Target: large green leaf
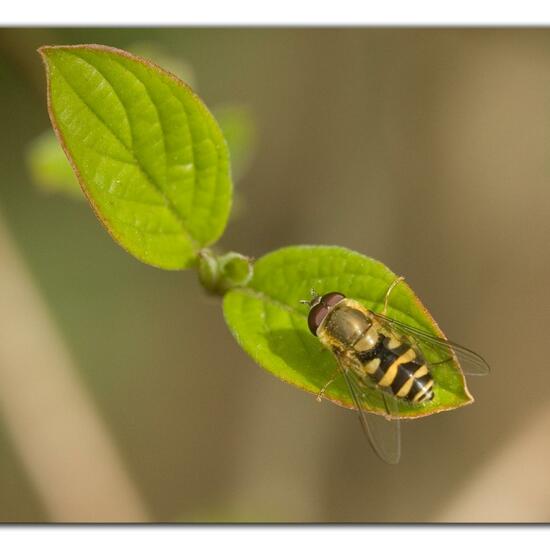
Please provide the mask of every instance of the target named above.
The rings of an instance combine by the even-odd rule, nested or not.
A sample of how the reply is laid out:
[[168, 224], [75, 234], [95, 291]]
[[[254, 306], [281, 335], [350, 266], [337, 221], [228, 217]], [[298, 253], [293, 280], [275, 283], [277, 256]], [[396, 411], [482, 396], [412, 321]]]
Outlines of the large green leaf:
[[52, 124], [84, 191], [100, 219], [117, 242], [141, 261], [167, 269], [182, 269], [194, 264], [199, 249], [216, 241], [225, 228], [231, 204], [231, 186], [228, 149], [224, 138], [215, 120], [193, 91], [173, 75], [146, 61], [121, 50], [95, 45], [51, 46], [40, 48], [48, 75], [48, 103]]
[[[335, 247], [296, 246], [280, 249], [259, 259], [256, 264], [253, 277], [248, 287], [230, 290], [224, 297], [224, 314], [229, 327], [239, 343], [262, 367], [281, 379], [316, 395], [337, 369], [333, 356], [308, 329], [307, 322], [308, 306], [299, 304], [300, 299], [309, 299], [311, 287], [321, 294], [336, 290], [358, 301], [373, 311], [378, 312], [382, 309], [386, 292], [396, 275], [379, 262], [346, 249]], [[401, 402], [400, 415], [405, 418], [419, 417], [465, 405], [473, 401], [466, 387], [462, 372], [457, 362], [449, 361], [433, 371], [436, 387], [435, 398], [426, 404], [416, 405]], [[395, 287], [391, 294], [387, 316], [425, 330], [442, 337], [442, 332], [407, 284], [403, 282]], [[353, 407], [345, 382], [340, 376], [326, 391], [325, 397], [345, 407]], [[368, 390], [365, 409], [380, 414], [386, 413], [380, 394], [375, 390]], [[434, 353], [428, 360], [435, 362], [446, 358]]]

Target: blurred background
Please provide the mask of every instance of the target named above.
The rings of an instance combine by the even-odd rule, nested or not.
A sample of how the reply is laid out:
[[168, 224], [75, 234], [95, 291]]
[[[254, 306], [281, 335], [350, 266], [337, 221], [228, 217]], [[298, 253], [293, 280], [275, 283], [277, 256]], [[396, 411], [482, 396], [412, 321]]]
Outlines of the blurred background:
[[[33, 29], [0, 29], [0, 503], [0, 521], [327, 522], [550, 521], [550, 366], [547, 361], [550, 261], [550, 29], [119, 29]], [[289, 244], [337, 244], [374, 257], [405, 277], [449, 337], [482, 353], [492, 366], [492, 376], [468, 381], [477, 403], [458, 410], [403, 424], [403, 460], [397, 467], [382, 464], [366, 445], [354, 414], [287, 385], [262, 370], [240, 349], [225, 326], [219, 300], [205, 296], [193, 272], [166, 272], [138, 263], [113, 242], [83, 199], [42, 186], [28, 161], [37, 137], [48, 129], [43, 68], [35, 49], [41, 45], [94, 42], [145, 53], [162, 65], [174, 61], [211, 109], [234, 105], [246, 112], [246, 127], [236, 126], [251, 156], [239, 168], [237, 210], [219, 246], [256, 257]]]

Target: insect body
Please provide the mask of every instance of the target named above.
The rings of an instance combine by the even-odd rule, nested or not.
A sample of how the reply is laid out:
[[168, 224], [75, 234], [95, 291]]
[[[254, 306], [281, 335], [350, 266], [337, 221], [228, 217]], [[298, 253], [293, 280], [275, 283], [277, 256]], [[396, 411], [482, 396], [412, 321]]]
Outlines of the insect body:
[[[378, 455], [388, 463], [398, 463], [400, 456], [400, 442], [399, 405], [403, 403], [420, 407], [435, 398], [437, 390], [431, 371], [440, 364], [459, 358], [464, 373], [481, 375], [490, 372], [487, 363], [477, 354], [452, 342], [385, 316], [391, 291], [403, 278], [398, 278], [390, 286], [386, 294], [383, 313], [374, 313], [356, 301], [345, 297], [341, 292], [331, 292], [321, 296], [315, 295], [311, 301], [302, 301], [310, 306], [308, 321], [309, 329], [336, 358], [338, 367], [333, 378], [323, 387], [318, 397], [322, 396], [327, 388], [337, 376], [343, 375], [367, 438]], [[382, 397], [389, 421], [378, 415], [366, 414], [362, 405], [367, 388], [375, 389]], [[440, 356], [445, 355], [443, 361], [431, 363], [426, 360], [424, 350], [435, 352]]]
[[[395, 334], [369, 311], [357, 302], [337, 293], [332, 293], [324, 296], [316, 307], [326, 312], [326, 316], [316, 330], [316, 334], [324, 345], [336, 355], [344, 359], [363, 383], [371, 382], [379, 388], [390, 392], [395, 398], [417, 403], [433, 400], [434, 395], [433, 386], [434, 382], [421, 352], [406, 341]], [[326, 308], [326, 301], [334, 303], [332, 307]]]

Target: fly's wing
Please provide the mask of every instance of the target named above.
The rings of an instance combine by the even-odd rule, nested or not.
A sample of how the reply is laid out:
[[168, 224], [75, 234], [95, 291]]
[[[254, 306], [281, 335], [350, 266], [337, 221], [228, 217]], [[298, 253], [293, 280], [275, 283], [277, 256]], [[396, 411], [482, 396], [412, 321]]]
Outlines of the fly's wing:
[[[460, 345], [448, 340], [433, 335], [423, 330], [395, 320], [378, 313], [372, 313], [383, 325], [388, 326], [395, 333], [404, 336], [415, 343], [421, 348], [427, 348], [439, 352], [443, 352], [448, 355], [448, 359], [440, 362], [445, 362], [453, 358], [453, 353], [457, 357], [463, 372], [468, 375], [475, 375], [479, 376], [489, 374], [490, 370], [488, 363], [478, 354]], [[432, 363], [433, 367], [437, 363]]]
[[[400, 423], [399, 419], [389, 420], [380, 415], [366, 413], [362, 406], [364, 399], [364, 388], [351, 368], [343, 357], [338, 358], [339, 367], [346, 382], [352, 399], [357, 410], [360, 422], [364, 433], [375, 453], [385, 462], [389, 464], [396, 464], [400, 461], [401, 445]], [[395, 416], [399, 415], [397, 401], [385, 393], [381, 392], [389, 415]]]

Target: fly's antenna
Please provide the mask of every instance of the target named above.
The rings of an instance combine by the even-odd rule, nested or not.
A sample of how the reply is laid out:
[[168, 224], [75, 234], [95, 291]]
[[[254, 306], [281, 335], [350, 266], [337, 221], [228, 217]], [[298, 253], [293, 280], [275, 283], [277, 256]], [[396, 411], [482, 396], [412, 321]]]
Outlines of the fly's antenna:
[[311, 306], [316, 299], [319, 298], [319, 294], [316, 292], [314, 288], [310, 289], [311, 300], [299, 300], [299, 303], [302, 304], [306, 305]]

